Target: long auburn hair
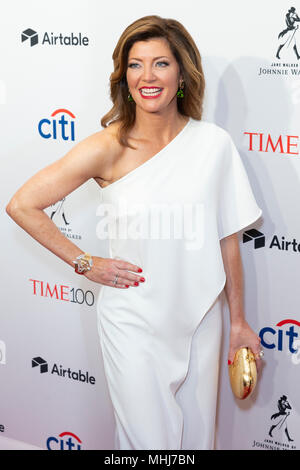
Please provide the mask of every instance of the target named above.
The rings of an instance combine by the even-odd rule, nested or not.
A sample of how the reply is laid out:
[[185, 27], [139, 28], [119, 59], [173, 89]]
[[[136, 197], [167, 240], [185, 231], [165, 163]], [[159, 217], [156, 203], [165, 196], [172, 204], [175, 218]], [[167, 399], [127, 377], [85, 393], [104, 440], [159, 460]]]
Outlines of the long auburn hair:
[[192, 37], [179, 21], [154, 15], [150, 15], [138, 19], [128, 26], [121, 35], [113, 52], [114, 71], [110, 74], [110, 96], [113, 102], [113, 106], [110, 111], [101, 118], [101, 123], [102, 127], [107, 127], [111, 122], [118, 121], [120, 122], [117, 138], [120, 144], [126, 147], [134, 148], [128, 142], [128, 135], [135, 122], [136, 106], [135, 101], [128, 101], [128, 86], [126, 76], [128, 57], [129, 52], [131, 48], [136, 41], [144, 41], [154, 38], [164, 38], [167, 40], [172, 53], [175, 57], [179, 66], [184, 82], [184, 97], [177, 99], [178, 110], [182, 115], [189, 116], [197, 120], [201, 120], [203, 108], [205, 81], [200, 53]]

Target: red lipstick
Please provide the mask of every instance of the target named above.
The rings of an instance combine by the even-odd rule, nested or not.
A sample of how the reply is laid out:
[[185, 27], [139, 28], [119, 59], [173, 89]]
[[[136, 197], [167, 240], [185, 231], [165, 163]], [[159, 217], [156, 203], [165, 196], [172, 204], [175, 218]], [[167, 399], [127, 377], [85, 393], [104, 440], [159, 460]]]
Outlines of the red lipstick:
[[143, 88], [150, 89], [156, 89], [161, 87], [157, 87], [151, 86], [153, 87], [143, 87], [139, 89], [140, 95], [143, 97], [141, 98], [147, 99], [151, 99], [158, 98], [161, 94], [163, 90], [162, 87], [160, 92], [154, 95], [146, 95], [142, 94], [142, 90]]

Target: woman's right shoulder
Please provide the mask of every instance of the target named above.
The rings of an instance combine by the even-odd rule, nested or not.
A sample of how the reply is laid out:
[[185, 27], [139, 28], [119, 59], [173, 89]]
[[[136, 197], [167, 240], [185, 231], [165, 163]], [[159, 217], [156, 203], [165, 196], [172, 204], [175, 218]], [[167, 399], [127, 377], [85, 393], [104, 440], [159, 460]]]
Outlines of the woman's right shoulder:
[[92, 145], [94, 144], [99, 150], [102, 154], [110, 155], [119, 149], [120, 149], [120, 145], [118, 141], [117, 136], [118, 130], [120, 125], [119, 122], [113, 122], [101, 130], [96, 132], [88, 137], [86, 141], [90, 141]]
[[113, 122], [108, 126], [88, 136], [79, 142], [75, 147], [74, 154], [85, 155], [85, 163], [91, 171], [100, 171], [117, 158], [122, 151], [122, 147], [117, 138], [117, 134], [119, 126], [119, 122]]

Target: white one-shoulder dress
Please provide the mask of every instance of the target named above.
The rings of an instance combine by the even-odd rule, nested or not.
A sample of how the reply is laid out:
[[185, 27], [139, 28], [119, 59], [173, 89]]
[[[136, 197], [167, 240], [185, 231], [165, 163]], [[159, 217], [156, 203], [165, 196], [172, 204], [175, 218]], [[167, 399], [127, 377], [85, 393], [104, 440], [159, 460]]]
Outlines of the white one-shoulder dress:
[[256, 202], [240, 156], [229, 133], [214, 123], [190, 118], [185, 126], [169, 144], [147, 161], [100, 191], [102, 197], [98, 212], [97, 234], [99, 238], [109, 238], [110, 257], [127, 261], [141, 267], [146, 281], [125, 290], [102, 285], [97, 302], [98, 327], [106, 377], [116, 421], [115, 448], [123, 450], [182, 449], [212, 449], [214, 445], [215, 421], [218, 385], [219, 357], [222, 329], [221, 295], [226, 279], [219, 240], [249, 226], [260, 217], [262, 212]]

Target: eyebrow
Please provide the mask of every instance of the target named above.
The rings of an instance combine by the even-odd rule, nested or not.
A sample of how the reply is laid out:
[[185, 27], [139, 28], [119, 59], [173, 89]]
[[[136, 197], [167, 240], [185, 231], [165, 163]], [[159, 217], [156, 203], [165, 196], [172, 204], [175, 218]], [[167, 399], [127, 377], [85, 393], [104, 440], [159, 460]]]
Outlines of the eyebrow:
[[[168, 60], [168, 57], [166, 56], [157, 56], [159, 57], [154, 57], [153, 60], [156, 60], [162, 58], [167, 58]], [[136, 58], [132, 57], [127, 60], [136, 60], [141, 61], [141, 59]]]

